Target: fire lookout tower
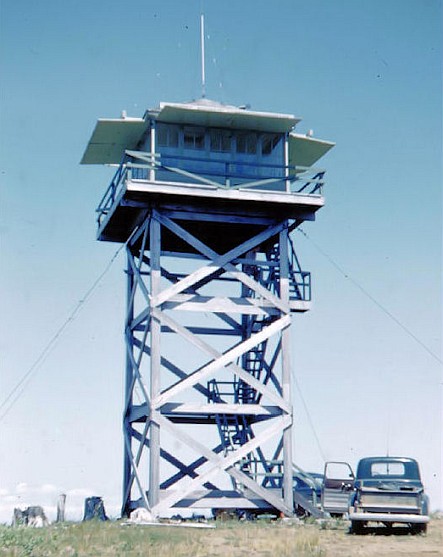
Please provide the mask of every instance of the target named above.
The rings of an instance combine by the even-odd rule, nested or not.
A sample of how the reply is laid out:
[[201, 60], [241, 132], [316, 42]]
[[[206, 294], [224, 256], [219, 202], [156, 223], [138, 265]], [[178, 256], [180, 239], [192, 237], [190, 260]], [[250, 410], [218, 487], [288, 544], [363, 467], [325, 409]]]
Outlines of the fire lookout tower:
[[303, 221], [312, 221], [323, 204], [324, 171], [312, 167], [334, 144], [294, 132], [298, 119], [291, 115], [247, 110], [204, 99], [187, 103], [163, 103], [140, 118], [99, 119], [86, 149], [81, 163], [118, 165], [117, 170], [97, 209], [98, 240], [126, 244], [127, 257], [127, 300], [125, 320], [126, 366], [123, 426], [124, 436], [123, 515], [142, 505], [159, 517], [174, 508], [213, 508], [274, 509], [290, 517], [294, 510], [292, 437], [291, 366], [291, 314], [308, 311], [311, 297], [310, 273], [301, 269], [290, 234]]

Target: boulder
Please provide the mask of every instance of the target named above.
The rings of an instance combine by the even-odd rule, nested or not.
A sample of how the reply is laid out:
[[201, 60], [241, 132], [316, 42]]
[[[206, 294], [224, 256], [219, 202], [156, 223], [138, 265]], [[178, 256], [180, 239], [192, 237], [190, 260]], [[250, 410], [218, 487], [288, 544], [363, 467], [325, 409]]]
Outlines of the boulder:
[[130, 513], [129, 522], [137, 524], [151, 523], [155, 521], [153, 516], [151, 512], [145, 508], [140, 507], [136, 509]]
[[33, 528], [48, 526], [49, 522], [41, 506], [30, 506], [23, 511], [18, 508], [14, 508], [13, 521], [13, 526], [21, 526], [35, 527]]

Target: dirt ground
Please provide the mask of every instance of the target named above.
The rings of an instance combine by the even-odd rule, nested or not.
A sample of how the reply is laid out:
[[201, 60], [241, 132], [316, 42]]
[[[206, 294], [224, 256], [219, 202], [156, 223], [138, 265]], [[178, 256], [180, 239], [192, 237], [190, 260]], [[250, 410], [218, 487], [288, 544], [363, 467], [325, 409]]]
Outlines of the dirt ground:
[[351, 535], [347, 533], [347, 529], [325, 529], [319, 531], [319, 546], [325, 553], [325, 557], [434, 557], [443, 556], [443, 519], [431, 520], [427, 535], [410, 535], [407, 529], [395, 527], [389, 536], [385, 528], [371, 528], [363, 535]]

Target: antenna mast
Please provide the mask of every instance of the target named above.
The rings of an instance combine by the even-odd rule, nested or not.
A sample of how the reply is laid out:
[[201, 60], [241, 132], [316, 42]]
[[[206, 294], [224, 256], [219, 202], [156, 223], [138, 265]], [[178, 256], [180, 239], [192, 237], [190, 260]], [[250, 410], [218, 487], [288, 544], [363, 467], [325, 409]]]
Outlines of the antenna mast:
[[205, 45], [204, 18], [204, 14], [201, 14], [201, 20], [200, 18], [201, 28], [201, 68], [202, 90], [202, 98], [205, 98], [206, 94], [205, 81]]

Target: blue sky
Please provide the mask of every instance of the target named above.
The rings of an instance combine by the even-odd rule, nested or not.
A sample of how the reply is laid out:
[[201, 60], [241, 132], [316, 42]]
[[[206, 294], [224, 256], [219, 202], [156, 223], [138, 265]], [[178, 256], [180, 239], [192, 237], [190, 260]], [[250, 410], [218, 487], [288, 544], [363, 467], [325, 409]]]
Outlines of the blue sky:
[[123, 109], [135, 117], [162, 101], [185, 101], [200, 97], [199, 13], [206, 13], [207, 97], [231, 104], [250, 104], [253, 109], [292, 113], [303, 119], [296, 129], [338, 143], [322, 162], [327, 169], [326, 204], [315, 222], [303, 226], [310, 239], [297, 232], [294, 237], [304, 268], [313, 272], [314, 306], [309, 314], [295, 317], [293, 348], [295, 421], [295, 461], [306, 470], [321, 471], [324, 458], [349, 461], [354, 465], [361, 456], [390, 452], [419, 458], [433, 508], [441, 508], [442, 375], [441, 371], [442, 155], [442, 2], [430, 0], [243, 1], [135, 1], [129, 2], [2, 0], [0, 7], [1, 118], [0, 141], [1, 216], [1, 258], [0, 405], [76, 308], [80, 307], [32, 375], [29, 384], [0, 422], [0, 522], [9, 520], [15, 503], [53, 504], [59, 491], [68, 492], [67, 512], [79, 513], [85, 493], [103, 495], [107, 506], [117, 512], [121, 495], [123, 366], [124, 259], [121, 253], [85, 303], [78, 305], [119, 247], [95, 241], [95, 209], [109, 182], [110, 169], [78, 165], [84, 149], [98, 117], [118, 117]]

